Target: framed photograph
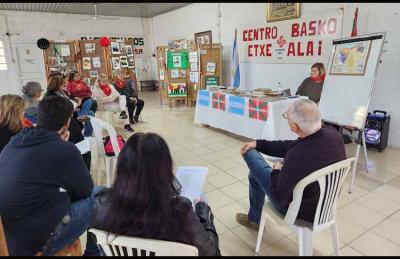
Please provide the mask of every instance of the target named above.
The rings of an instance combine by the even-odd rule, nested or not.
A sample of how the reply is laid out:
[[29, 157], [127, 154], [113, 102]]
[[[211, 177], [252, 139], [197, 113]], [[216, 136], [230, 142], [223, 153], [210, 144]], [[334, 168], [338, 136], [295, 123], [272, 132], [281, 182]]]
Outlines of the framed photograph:
[[161, 81], [165, 80], [165, 74], [163, 69], [160, 69], [159, 72], [159, 80]]
[[371, 40], [365, 41], [344, 43], [336, 45], [334, 54], [331, 66], [330, 75], [342, 75], [361, 76], [365, 75], [365, 71], [367, 66], [371, 45]]
[[90, 71], [90, 77], [92, 77], [97, 78], [98, 76], [98, 71]]
[[207, 31], [196, 33], [195, 34], [195, 43], [198, 44], [212, 44], [212, 31], [210, 30], [211, 31]]
[[91, 79], [89, 78], [85, 78], [83, 79], [85, 83], [86, 84], [89, 86], [91, 85]]
[[168, 97], [186, 97], [187, 95], [187, 88], [186, 83], [170, 83], [168, 86]]
[[169, 71], [171, 71], [171, 77], [172, 79], [179, 78], [179, 70], [177, 69], [173, 69]]
[[216, 63], [214, 62], [207, 62], [206, 67], [206, 73], [213, 74], [215, 73], [216, 67]]
[[92, 58], [93, 68], [100, 68], [101, 66], [101, 62], [100, 57], [94, 57]]
[[120, 49], [119, 45], [120, 46], [118, 42], [111, 42], [111, 46], [112, 54], [120, 54]]
[[126, 54], [126, 47], [125, 49], [126, 45], [124, 43], [120, 43], [120, 54]]
[[181, 60], [181, 56], [175, 56], [171, 57], [173, 58], [173, 66], [176, 68], [180, 68], [181, 66], [181, 62], [182, 64]]
[[132, 56], [133, 55], [132, 46], [128, 45], [125, 46], [126, 52], [126, 53], [128, 56]]
[[127, 56], [128, 68], [134, 68], [134, 57], [132, 56]]
[[198, 70], [198, 64], [196, 63], [190, 63], [190, 71], [193, 72], [197, 72]]
[[83, 57], [83, 59], [82, 66], [84, 70], [90, 70], [91, 68], [91, 58], [89, 57]]
[[185, 78], [186, 76], [186, 70], [180, 70], [179, 73], [180, 78]]
[[95, 54], [96, 52], [96, 44], [94, 43], [85, 43], [85, 54]]
[[120, 56], [120, 66], [123, 67], [128, 67], [128, 61], [127, 56]]
[[120, 63], [120, 58], [118, 57], [112, 57], [112, 64], [113, 70], [118, 69], [120, 69], [121, 68]]
[[286, 20], [300, 18], [300, 3], [285, 3], [276, 2], [272, 3], [267, 3], [267, 22], [272, 22]]

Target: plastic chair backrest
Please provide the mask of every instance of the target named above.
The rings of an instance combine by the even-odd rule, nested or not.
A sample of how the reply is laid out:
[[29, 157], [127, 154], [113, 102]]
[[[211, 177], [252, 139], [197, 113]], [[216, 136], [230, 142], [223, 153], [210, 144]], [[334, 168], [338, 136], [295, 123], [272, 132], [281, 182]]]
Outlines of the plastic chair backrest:
[[115, 129], [109, 124], [97, 118], [90, 116], [90, 121], [93, 127], [93, 130], [94, 136], [96, 140], [97, 148], [99, 156], [103, 157], [107, 156], [105, 154], [103, 136], [103, 130], [106, 130], [108, 135], [110, 136], [111, 143], [116, 157], [118, 157], [120, 150], [117, 139], [117, 135]]
[[88, 230], [96, 236], [97, 242], [107, 256], [198, 256], [198, 250], [196, 247], [189, 245], [180, 243], [161, 240], [147, 239], [143, 238], [129, 237], [120, 235], [116, 236], [117, 235], [93, 228]]
[[286, 225], [290, 226], [294, 225], [301, 205], [304, 189], [310, 184], [316, 181], [318, 181], [320, 189], [320, 195], [317, 207], [313, 224], [313, 230], [318, 231], [332, 224], [335, 220], [336, 202], [339, 195], [346, 176], [351, 167], [351, 164], [356, 158], [348, 158], [350, 159], [343, 160], [318, 170], [301, 180], [294, 189], [293, 194], [293, 200], [290, 204], [284, 220]]

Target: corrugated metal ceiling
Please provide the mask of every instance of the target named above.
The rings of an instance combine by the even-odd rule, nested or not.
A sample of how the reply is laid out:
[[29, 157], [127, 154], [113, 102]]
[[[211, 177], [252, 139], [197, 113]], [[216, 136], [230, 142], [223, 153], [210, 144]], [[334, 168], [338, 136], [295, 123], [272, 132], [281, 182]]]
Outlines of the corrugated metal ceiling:
[[[137, 17], [143, 17], [148, 18], [174, 10], [190, 4], [191, 3], [96, 3], [98, 15], [107, 16]], [[25, 11], [42, 12], [61, 13], [94, 15], [94, 10], [93, 3], [20, 3], [16, 2], [12, 3], [6, 3], [0, 2], [0, 10]]]

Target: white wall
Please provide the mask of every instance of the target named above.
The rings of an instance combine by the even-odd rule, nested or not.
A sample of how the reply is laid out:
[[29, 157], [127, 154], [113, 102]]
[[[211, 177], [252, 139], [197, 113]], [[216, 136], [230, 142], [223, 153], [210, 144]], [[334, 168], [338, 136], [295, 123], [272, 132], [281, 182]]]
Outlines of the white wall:
[[[79, 35], [85, 34], [88, 35], [125, 36], [144, 36], [144, 28], [149, 19], [123, 17], [119, 17], [119, 20], [114, 20], [80, 21], [80, 19], [89, 18], [91, 16], [83, 15], [42, 13], [38, 12], [0, 11], [0, 35], [4, 35], [6, 31], [4, 18], [3, 14], [7, 17], [9, 26], [9, 32], [14, 35], [11, 36], [11, 45], [18, 43], [28, 43], [36, 45], [36, 41], [40, 38], [46, 38], [50, 40], [73, 40], [80, 39]], [[11, 61], [8, 41], [6, 36], [0, 36], [0, 40], [4, 40], [7, 50], [6, 54], [8, 59], [9, 67], [8, 71], [0, 71], [1, 84], [0, 85], [0, 94], [11, 93], [20, 94], [20, 89], [17, 78], [17, 65]], [[147, 74], [140, 71], [143, 63], [143, 59], [135, 59], [139, 78], [143, 77], [147, 79]]]
[[[370, 108], [370, 110], [381, 109], [388, 111], [391, 116], [391, 121], [389, 141], [390, 146], [400, 147], [400, 115], [396, 103], [400, 98], [400, 92], [398, 88], [400, 63], [400, 31], [398, 27], [400, 23], [400, 3], [301, 3], [301, 15], [304, 16], [333, 9], [344, 7], [343, 27], [342, 32], [343, 37], [349, 37], [351, 32], [355, 7], [359, 7], [358, 28], [358, 35], [376, 32], [387, 31], [387, 43], [384, 47], [384, 51], [382, 55], [382, 63], [379, 68]], [[212, 30], [214, 43], [221, 42], [223, 46], [223, 81], [225, 85], [230, 85], [230, 67], [232, 47], [235, 27], [239, 29], [242, 24], [255, 23], [266, 20], [266, 3], [196, 3], [168, 13], [153, 17], [154, 48], [159, 45], [166, 45], [169, 39], [178, 39], [182, 38], [193, 39], [196, 32]], [[295, 91], [300, 83], [309, 73], [310, 65], [298, 64], [241, 64], [241, 85], [250, 88], [269, 87], [274, 88], [280, 80], [285, 85]], [[157, 76], [154, 68], [153, 78]], [[221, 17], [217, 17], [220, 9]], [[156, 67], [155, 59], [152, 66]]]

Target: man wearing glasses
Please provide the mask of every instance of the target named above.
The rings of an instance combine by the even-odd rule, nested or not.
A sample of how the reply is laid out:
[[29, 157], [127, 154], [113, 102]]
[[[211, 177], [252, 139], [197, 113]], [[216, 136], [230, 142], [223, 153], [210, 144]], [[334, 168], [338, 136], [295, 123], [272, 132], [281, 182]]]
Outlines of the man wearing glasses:
[[[245, 226], [258, 230], [263, 206], [265, 201], [266, 194], [274, 207], [283, 214], [286, 214], [289, 205], [292, 200], [294, 188], [298, 182], [313, 172], [336, 162], [346, 159], [345, 149], [344, 144], [340, 135], [335, 129], [329, 126], [322, 126], [321, 115], [318, 107], [313, 101], [306, 99], [299, 99], [292, 103], [287, 112], [282, 115], [288, 122], [290, 129], [300, 137], [296, 140], [274, 141], [258, 140], [244, 144], [241, 149], [241, 154], [246, 162], [250, 170], [249, 175], [249, 188], [250, 209], [247, 215], [240, 213], [236, 215], [236, 221]], [[316, 181], [305, 188], [302, 204], [299, 211], [298, 218], [306, 221], [313, 222], [319, 196], [319, 186]], [[271, 168], [259, 152], [271, 156], [284, 158], [284, 163], [278, 162]]]

